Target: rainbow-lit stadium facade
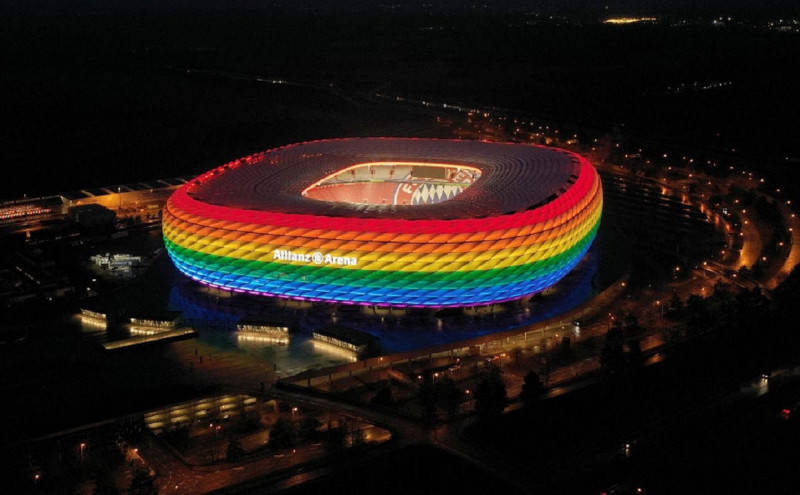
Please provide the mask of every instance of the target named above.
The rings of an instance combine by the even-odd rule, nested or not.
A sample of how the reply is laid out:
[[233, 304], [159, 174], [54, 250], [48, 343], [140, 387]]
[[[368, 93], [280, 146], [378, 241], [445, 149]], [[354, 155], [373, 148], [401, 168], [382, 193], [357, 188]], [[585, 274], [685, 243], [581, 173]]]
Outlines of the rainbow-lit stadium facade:
[[400, 307], [454, 307], [490, 304], [534, 295], [559, 281], [578, 264], [589, 248], [599, 227], [603, 203], [601, 182], [594, 167], [584, 158], [563, 150], [520, 144], [449, 140], [386, 138], [355, 138], [309, 142], [282, 147], [236, 160], [199, 176], [173, 194], [164, 210], [163, 233], [167, 250], [178, 270], [203, 284], [235, 292], [327, 302]]

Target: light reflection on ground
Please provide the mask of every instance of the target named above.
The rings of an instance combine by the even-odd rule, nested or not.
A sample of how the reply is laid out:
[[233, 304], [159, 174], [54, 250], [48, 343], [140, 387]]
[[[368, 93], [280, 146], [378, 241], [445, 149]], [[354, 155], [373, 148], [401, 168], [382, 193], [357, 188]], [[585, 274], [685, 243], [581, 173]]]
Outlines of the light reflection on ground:
[[[330, 323], [348, 326], [379, 337], [383, 353], [400, 352], [461, 341], [547, 319], [587, 302], [598, 291], [593, 285], [597, 277], [601, 254], [600, 243], [596, 242], [579, 266], [557, 285], [544, 293], [532, 303], [511, 303], [467, 310], [445, 310], [438, 313], [432, 310], [377, 309], [363, 306], [335, 306], [240, 295], [233, 297], [227, 293], [204, 287], [189, 281], [176, 272], [172, 278], [172, 287], [169, 293], [169, 309], [182, 312], [187, 323], [198, 332], [198, 339], [222, 352], [226, 350], [240, 350], [274, 365], [279, 375], [288, 376], [313, 368], [320, 368], [352, 361], [352, 357], [313, 345], [310, 332]], [[238, 339], [235, 328], [240, 319], [255, 317], [294, 321], [299, 330], [291, 334], [288, 343], [262, 342]]]

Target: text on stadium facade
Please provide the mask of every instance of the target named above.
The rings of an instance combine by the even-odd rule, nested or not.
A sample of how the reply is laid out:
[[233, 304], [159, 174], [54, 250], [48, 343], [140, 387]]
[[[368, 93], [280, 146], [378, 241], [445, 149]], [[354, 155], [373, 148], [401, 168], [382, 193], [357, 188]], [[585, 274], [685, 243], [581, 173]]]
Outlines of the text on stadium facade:
[[276, 249], [273, 254], [273, 260], [288, 261], [329, 265], [348, 266], [356, 266], [358, 263], [358, 258], [350, 257], [334, 256], [330, 254], [324, 254], [318, 251], [311, 253], [300, 253], [289, 250], [281, 249]]

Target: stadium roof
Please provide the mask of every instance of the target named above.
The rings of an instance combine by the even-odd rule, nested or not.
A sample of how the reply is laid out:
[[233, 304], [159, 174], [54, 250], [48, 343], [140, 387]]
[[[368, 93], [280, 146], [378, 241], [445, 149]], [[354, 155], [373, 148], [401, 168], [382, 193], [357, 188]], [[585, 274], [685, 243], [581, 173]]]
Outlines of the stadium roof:
[[[579, 157], [562, 150], [529, 145], [472, 141], [395, 138], [350, 138], [302, 143], [279, 148], [231, 162], [198, 177], [187, 189], [189, 196], [203, 203], [247, 210], [314, 215], [368, 218], [427, 219], [464, 219], [507, 214], [540, 207], [567, 191], [579, 176], [582, 165]], [[395, 161], [400, 162], [433, 163], [474, 167], [482, 172], [474, 184], [452, 199], [435, 204], [415, 205], [366, 204], [321, 201], [303, 197], [302, 191], [325, 177], [357, 164]]]

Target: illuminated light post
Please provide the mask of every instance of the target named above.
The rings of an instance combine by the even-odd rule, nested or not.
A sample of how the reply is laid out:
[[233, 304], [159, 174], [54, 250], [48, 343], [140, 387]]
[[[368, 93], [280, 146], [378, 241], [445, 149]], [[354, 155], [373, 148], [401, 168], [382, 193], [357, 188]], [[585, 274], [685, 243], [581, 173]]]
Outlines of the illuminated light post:
[[84, 462], [84, 452], [86, 445], [86, 443], [80, 443], [80, 454], [81, 462], [82, 466]]
[[660, 307], [660, 326], [663, 328], [664, 307], [664, 306], [660, 300], [656, 300], [656, 305]]
[[38, 490], [38, 482], [41, 476], [39, 473], [36, 473], [33, 478], [34, 482], [34, 486], [35, 490]]

